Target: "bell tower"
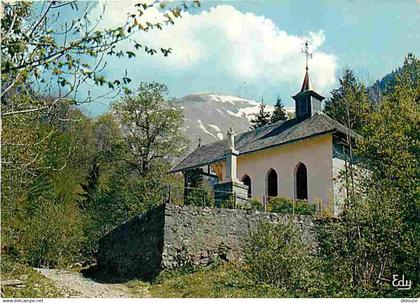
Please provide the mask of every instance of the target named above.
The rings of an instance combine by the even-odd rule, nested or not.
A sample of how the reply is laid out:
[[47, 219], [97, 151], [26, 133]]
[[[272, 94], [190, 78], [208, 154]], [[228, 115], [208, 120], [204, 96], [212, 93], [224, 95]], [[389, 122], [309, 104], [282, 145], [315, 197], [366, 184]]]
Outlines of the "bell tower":
[[302, 86], [300, 92], [292, 97], [295, 101], [295, 107], [296, 119], [302, 120], [313, 116], [317, 112], [321, 111], [322, 100], [325, 98], [319, 94], [312, 89], [309, 78], [308, 59], [312, 57], [312, 53], [309, 52], [309, 44], [306, 40], [305, 45], [302, 51], [306, 56], [306, 68], [305, 75]]

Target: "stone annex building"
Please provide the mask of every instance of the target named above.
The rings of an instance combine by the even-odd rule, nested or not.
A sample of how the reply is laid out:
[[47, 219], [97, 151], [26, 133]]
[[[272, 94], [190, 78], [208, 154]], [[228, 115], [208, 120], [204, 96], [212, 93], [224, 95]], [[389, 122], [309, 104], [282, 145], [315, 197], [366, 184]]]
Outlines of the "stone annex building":
[[185, 179], [185, 186], [189, 185], [188, 176], [190, 171], [199, 168], [207, 176], [213, 177], [218, 181], [214, 186], [214, 190], [235, 192], [239, 196], [252, 197], [264, 202], [271, 197], [278, 196], [293, 199], [306, 200], [310, 203], [321, 202], [323, 207], [330, 207], [334, 214], [338, 214], [345, 192], [341, 175], [346, 166], [347, 146], [348, 138], [356, 139], [357, 135], [340, 123], [321, 112], [321, 105], [324, 98], [310, 87], [308, 68], [307, 68], [300, 92], [294, 96], [296, 118], [289, 120], [281, 121], [247, 132], [235, 135], [232, 129], [228, 133], [228, 139], [200, 146], [188, 155], [172, 168], [171, 172], [183, 172]]

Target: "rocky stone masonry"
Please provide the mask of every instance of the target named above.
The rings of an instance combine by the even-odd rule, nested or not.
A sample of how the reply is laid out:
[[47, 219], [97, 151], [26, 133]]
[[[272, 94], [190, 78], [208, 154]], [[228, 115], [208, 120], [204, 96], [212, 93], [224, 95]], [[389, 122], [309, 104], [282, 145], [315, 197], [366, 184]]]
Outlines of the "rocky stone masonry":
[[[232, 199], [236, 199], [235, 202], [238, 205], [244, 205], [248, 204], [247, 197], [248, 199], [248, 186], [243, 184], [240, 182], [235, 182], [230, 181], [226, 182], [219, 182], [214, 185], [214, 196], [216, 205], [221, 205], [222, 201], [226, 201]], [[235, 195], [235, 197], [232, 196]]]
[[[217, 258], [228, 261], [241, 260], [242, 256], [242, 243], [253, 228], [262, 220], [274, 223], [290, 219], [290, 215], [270, 213], [246, 210], [215, 208], [206, 208], [191, 206], [179, 206], [171, 204], [165, 204], [129, 221], [110, 232], [101, 240], [98, 253], [98, 263], [99, 267], [119, 276], [130, 277], [151, 278], [162, 270], [180, 267], [187, 264], [198, 265], [206, 265], [211, 263]], [[296, 216], [292, 219], [301, 231], [304, 240], [315, 245], [314, 222], [313, 218], [308, 216]]]
[[97, 257], [98, 267], [103, 270], [121, 278], [141, 277], [147, 279], [153, 277], [158, 271], [161, 266], [162, 261], [163, 241], [165, 214], [165, 205], [161, 205], [140, 216], [135, 217], [111, 231], [100, 240]]

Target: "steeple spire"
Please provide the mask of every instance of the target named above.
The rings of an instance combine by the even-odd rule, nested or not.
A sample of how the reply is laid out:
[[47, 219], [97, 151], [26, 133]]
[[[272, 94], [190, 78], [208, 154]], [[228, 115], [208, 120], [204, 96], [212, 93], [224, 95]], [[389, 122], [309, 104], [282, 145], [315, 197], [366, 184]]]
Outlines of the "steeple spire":
[[311, 88], [309, 77], [309, 71], [308, 64], [309, 58], [312, 58], [312, 53], [309, 52], [309, 42], [305, 41], [304, 47], [302, 51], [306, 56], [306, 62], [305, 75], [302, 86], [300, 92], [292, 97], [295, 101], [295, 105], [296, 119], [304, 119], [312, 117], [316, 113], [322, 110], [321, 103], [324, 97], [320, 95]]
[[304, 48], [300, 51], [306, 55], [306, 68], [304, 80], [300, 92], [303, 92], [311, 89], [310, 85], [309, 74], [308, 69], [309, 71], [308, 64], [309, 58], [312, 58], [312, 53], [309, 52], [309, 42], [310, 41], [306, 40], [304, 46]]
[[303, 82], [300, 92], [302, 92], [310, 90], [311, 88], [309, 77], [308, 68], [306, 68], [305, 76]]

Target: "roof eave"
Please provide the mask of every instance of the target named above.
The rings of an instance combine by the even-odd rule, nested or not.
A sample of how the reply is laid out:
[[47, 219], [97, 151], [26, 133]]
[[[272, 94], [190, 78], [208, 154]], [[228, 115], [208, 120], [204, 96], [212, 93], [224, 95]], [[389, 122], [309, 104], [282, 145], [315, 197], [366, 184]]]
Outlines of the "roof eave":
[[[251, 151], [241, 152], [239, 150], [239, 156], [248, 154], [280, 146], [293, 143], [310, 138], [323, 135], [330, 133], [337, 132], [337, 130], [335, 129], [331, 129], [329, 130], [313, 134], [300, 138], [283, 142], [273, 145], [266, 147], [261, 148], [252, 150]], [[212, 164], [223, 161], [225, 159], [223, 158], [219, 158], [217, 159], [209, 162], [201, 163], [196, 165], [185, 167], [177, 168], [175, 167], [170, 170], [171, 173], [175, 173], [177, 172], [189, 170], [202, 167], [203, 166]]]
[[319, 94], [315, 91], [311, 89], [309, 90], [305, 90], [307, 91], [300, 92], [292, 96], [293, 99], [296, 99], [297, 96], [306, 95], [312, 95], [316, 96], [320, 101], [321, 99], [321, 101], [325, 99], [325, 97]]

